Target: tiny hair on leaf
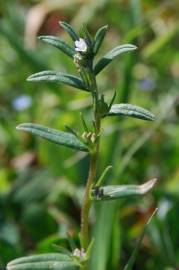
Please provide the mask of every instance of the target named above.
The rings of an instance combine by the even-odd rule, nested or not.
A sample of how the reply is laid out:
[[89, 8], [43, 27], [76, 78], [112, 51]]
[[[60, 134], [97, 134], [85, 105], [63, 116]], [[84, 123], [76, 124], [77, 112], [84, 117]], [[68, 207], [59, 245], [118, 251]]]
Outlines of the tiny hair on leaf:
[[23, 123], [25, 124], [21, 124], [16, 128], [19, 130], [25, 131], [33, 134], [38, 136], [51, 142], [59, 145], [63, 145], [70, 148], [83, 151], [88, 152], [88, 149], [86, 145], [78, 139], [77, 138], [76, 136], [68, 132], [59, 131], [55, 129], [50, 128], [42, 125], [29, 123]]
[[155, 120], [155, 115], [147, 110], [141, 107], [135, 105], [124, 103], [120, 103], [122, 104], [116, 104], [112, 105], [109, 111], [104, 117], [109, 116], [125, 116], [140, 119], [142, 120], [153, 121]]
[[44, 42], [45, 42], [57, 48], [64, 53], [70, 57], [73, 58], [75, 54], [76, 53], [74, 48], [63, 41], [59, 38], [54, 36], [39, 36], [38, 38]]
[[62, 21], [59, 22], [59, 23], [62, 28], [67, 32], [72, 39], [74, 41], [79, 40], [79, 36], [76, 32], [72, 27], [71, 25], [66, 22]]
[[95, 36], [94, 43], [93, 51], [94, 55], [96, 55], [98, 51], [101, 46], [103, 41], [108, 29], [108, 25], [106, 25], [102, 27], [98, 29], [98, 30]]
[[87, 91], [89, 91], [86, 87], [82, 80], [78, 77], [73, 75], [65, 74], [60, 72], [52, 71], [43, 71], [30, 75], [27, 79], [27, 81], [39, 81], [56, 82], [63, 83], [67, 85], [72, 86], [79, 89]]
[[110, 62], [120, 55], [126, 52], [132, 51], [137, 49], [138, 48], [134, 45], [130, 44], [125, 44], [116, 47], [110, 51], [100, 59], [97, 63], [94, 68], [94, 71], [95, 75], [96, 75], [102, 71]]
[[122, 198], [137, 196], [141, 196], [149, 192], [155, 185], [157, 181], [157, 179], [155, 178], [141, 185], [119, 185], [99, 186], [93, 188], [91, 193], [93, 201], [94, 200], [102, 200], [100, 201], [107, 200], [114, 200]]

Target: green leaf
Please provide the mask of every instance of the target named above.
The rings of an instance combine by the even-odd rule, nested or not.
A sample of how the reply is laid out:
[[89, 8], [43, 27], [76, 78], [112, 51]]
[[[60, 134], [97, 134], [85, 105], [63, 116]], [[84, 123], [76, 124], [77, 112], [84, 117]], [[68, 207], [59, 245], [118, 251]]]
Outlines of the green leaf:
[[63, 21], [60, 21], [59, 23], [62, 28], [69, 34], [73, 41], [79, 40], [79, 36], [76, 32], [72, 27], [70, 27], [72, 26], [67, 23]]
[[25, 123], [18, 126], [17, 125], [17, 129], [20, 130], [26, 131], [45, 139], [51, 142], [59, 145], [63, 145], [68, 147], [71, 148], [83, 151], [88, 152], [88, 150], [87, 146], [83, 143], [74, 135], [70, 133], [66, 132], [59, 131], [42, 125], [29, 123]]
[[103, 172], [100, 177], [97, 181], [96, 183], [96, 187], [100, 186], [106, 176], [110, 169], [111, 171], [112, 167], [110, 164], [109, 166], [107, 166]]
[[98, 51], [101, 45], [106, 34], [108, 29], [108, 25], [104, 25], [106, 26], [101, 27], [97, 32], [95, 36], [94, 46], [93, 51], [94, 55], [97, 54]]
[[88, 30], [86, 25], [84, 24], [83, 24], [80, 31], [80, 36], [84, 39], [87, 44], [89, 52], [90, 51], [91, 51], [92, 48], [93, 50], [93, 39], [90, 34]]
[[71, 257], [63, 254], [55, 253], [54, 253], [38, 255], [23, 257], [19, 258], [12, 261], [7, 264], [7, 270], [78, 270], [79, 266], [75, 263]]
[[15, 265], [7, 266], [7, 270], [78, 270], [80, 269], [79, 266], [71, 262], [59, 262], [50, 261], [46, 262], [42, 262], [26, 263], [18, 265]]
[[114, 200], [116, 199], [129, 197], [136, 196], [140, 196], [145, 194], [151, 190], [154, 186], [156, 183], [157, 179], [155, 178], [141, 185], [120, 185], [99, 187], [95, 187], [92, 189], [91, 196], [93, 200]]
[[134, 250], [133, 251], [131, 256], [129, 260], [123, 270], [132, 270], [137, 256], [139, 249], [140, 246], [144, 236], [146, 232], [147, 228], [153, 217], [158, 209], [155, 209], [153, 213], [150, 217], [146, 224], [145, 224], [142, 232], [140, 236], [137, 244]]
[[8, 266], [17, 265], [26, 263], [37, 262], [55, 261], [71, 261], [71, 259], [68, 255], [57, 253], [46, 253], [48, 254], [35, 255], [29, 256], [18, 258], [13, 260], [8, 263]]
[[82, 113], [80, 113], [81, 123], [82, 121], [83, 128], [85, 132], [89, 133], [89, 129], [86, 122], [84, 117]]
[[108, 105], [109, 108], [109, 112], [111, 108], [116, 97], [116, 91], [115, 91], [110, 102], [109, 107]]
[[66, 43], [60, 39], [54, 36], [39, 36], [39, 39], [59, 49], [64, 53], [72, 58], [73, 58], [75, 53], [76, 53], [74, 48]]
[[121, 45], [116, 47], [110, 51], [99, 60], [95, 66], [94, 71], [96, 76], [99, 72], [100, 72], [114, 59], [121, 54], [126, 52], [136, 50], [137, 48], [136, 46], [129, 44], [124, 44], [126, 45]]
[[155, 118], [154, 114], [153, 114], [147, 110], [142, 108], [141, 107], [130, 104], [124, 103], [120, 103], [122, 104], [116, 104], [112, 105], [110, 111], [105, 115], [103, 116], [126, 116], [135, 118], [145, 120], [151, 121], [155, 120]]
[[48, 71], [41, 71], [43, 72], [36, 73], [32, 75], [27, 78], [28, 81], [43, 81], [60, 82], [69, 85], [82, 90], [89, 91], [86, 87], [83, 82], [79, 77], [67, 74], [61, 73], [62, 72]]

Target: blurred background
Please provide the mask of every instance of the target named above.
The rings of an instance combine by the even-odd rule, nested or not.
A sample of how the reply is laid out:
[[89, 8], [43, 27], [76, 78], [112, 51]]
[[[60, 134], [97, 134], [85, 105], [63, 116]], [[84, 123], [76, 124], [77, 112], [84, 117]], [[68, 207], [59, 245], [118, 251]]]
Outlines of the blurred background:
[[[91, 100], [88, 94], [63, 85], [27, 82], [26, 78], [33, 73], [44, 70], [57, 70], [72, 73], [76, 72], [73, 62], [55, 48], [38, 41], [37, 36], [43, 34], [60, 36], [70, 43], [70, 39], [59, 26], [58, 21], [64, 20], [70, 23], [78, 30], [85, 21], [93, 36], [99, 27], [108, 24], [109, 31], [104, 41], [99, 57], [116, 45], [126, 43], [132, 43], [138, 46], [137, 52], [122, 55], [105, 69], [97, 78], [100, 89], [104, 92], [106, 97], [110, 99], [113, 91], [117, 91], [116, 103], [127, 102], [144, 107], [156, 114], [158, 120], [153, 123], [132, 119], [112, 119], [104, 120], [99, 173], [108, 165], [114, 166], [106, 182], [110, 184], [128, 183], [133, 184], [140, 183], [155, 177], [159, 179], [158, 184], [154, 191], [142, 198], [95, 204], [92, 210], [90, 220], [95, 241], [91, 263], [91, 270], [111, 270], [122, 269], [135, 246], [138, 238], [147, 219], [156, 207], [160, 209], [150, 225], [141, 245], [134, 270], [173, 270], [179, 269], [179, 130], [179, 97], [178, 93], [179, 83], [179, 0], [173, 0], [70, 0], [31, 0], [1, 1], [0, 10], [0, 268], [4, 269], [7, 262], [15, 257], [38, 253], [56, 251], [54, 243], [69, 248], [78, 242], [80, 216], [81, 198], [88, 171], [88, 157], [83, 153], [76, 153], [63, 147], [56, 146], [25, 133], [16, 131], [15, 127], [22, 122], [33, 122], [64, 130], [66, 125], [83, 131], [80, 122], [80, 111], [83, 111], [87, 119], [91, 119], [90, 110]], [[66, 240], [70, 235], [70, 241]]]

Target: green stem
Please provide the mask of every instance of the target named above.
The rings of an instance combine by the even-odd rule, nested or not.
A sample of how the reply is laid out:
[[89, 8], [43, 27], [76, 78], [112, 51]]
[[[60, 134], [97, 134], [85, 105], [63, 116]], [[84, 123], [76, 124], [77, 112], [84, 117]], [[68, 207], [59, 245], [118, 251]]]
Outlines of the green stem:
[[91, 188], [93, 184], [96, 175], [98, 158], [99, 156], [99, 150], [100, 138], [99, 134], [100, 134], [101, 123], [101, 119], [99, 114], [98, 113], [98, 106], [97, 108], [98, 100], [98, 90], [96, 82], [96, 79], [92, 69], [89, 72], [91, 83], [91, 90], [93, 98], [94, 117], [95, 127], [95, 132], [96, 140], [94, 144], [94, 147], [91, 153], [90, 160], [89, 172], [85, 191], [82, 208], [81, 217], [81, 230], [80, 234], [81, 238], [81, 244], [82, 248], [86, 251], [89, 244], [89, 230], [88, 225], [89, 213], [91, 205], [90, 194]]
[[90, 193], [91, 187], [93, 183], [94, 178], [96, 174], [97, 157], [96, 153], [91, 156], [90, 163], [89, 171], [86, 188], [84, 197], [82, 209], [81, 216], [81, 244], [85, 251], [87, 248], [89, 243], [89, 239], [88, 233], [89, 235], [88, 224], [88, 218], [91, 204], [90, 197]]

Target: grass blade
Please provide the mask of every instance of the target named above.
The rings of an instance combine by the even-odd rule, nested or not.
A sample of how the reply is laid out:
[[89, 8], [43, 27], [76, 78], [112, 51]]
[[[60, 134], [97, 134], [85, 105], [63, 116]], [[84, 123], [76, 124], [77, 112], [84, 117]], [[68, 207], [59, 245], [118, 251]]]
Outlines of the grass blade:
[[156, 208], [153, 213], [150, 217], [146, 224], [145, 225], [142, 232], [140, 236], [137, 244], [128, 262], [124, 268], [123, 270], [132, 270], [132, 268], [135, 262], [139, 249], [141, 243], [146, 232], [147, 228], [153, 217], [157, 211], [158, 209]]

